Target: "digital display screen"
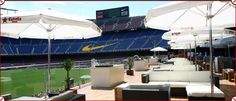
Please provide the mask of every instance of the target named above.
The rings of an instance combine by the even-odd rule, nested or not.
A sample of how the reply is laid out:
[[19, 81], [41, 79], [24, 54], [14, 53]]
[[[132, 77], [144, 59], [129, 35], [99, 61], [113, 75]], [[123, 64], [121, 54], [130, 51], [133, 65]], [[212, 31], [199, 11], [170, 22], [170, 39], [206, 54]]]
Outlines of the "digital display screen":
[[102, 10], [96, 11], [96, 19], [105, 19], [109, 18], [124, 17], [128, 17], [129, 15], [129, 7], [127, 6], [123, 7], [117, 8]]

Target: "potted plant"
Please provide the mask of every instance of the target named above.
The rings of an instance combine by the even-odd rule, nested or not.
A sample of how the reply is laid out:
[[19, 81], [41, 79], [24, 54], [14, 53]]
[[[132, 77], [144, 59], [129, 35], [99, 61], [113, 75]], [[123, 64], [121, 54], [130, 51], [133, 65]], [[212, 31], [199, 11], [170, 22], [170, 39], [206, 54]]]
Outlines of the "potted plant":
[[71, 59], [67, 59], [67, 61], [66, 59], [62, 65], [62, 67], [66, 70], [67, 74], [66, 78], [65, 82], [66, 80], [66, 90], [69, 90], [70, 88], [70, 84], [74, 82], [73, 81], [70, 77], [70, 71], [72, 68], [74, 63], [73, 62]]
[[126, 73], [128, 74], [126, 75], [134, 75], [134, 71], [132, 70], [134, 63], [133, 59], [134, 58], [130, 57], [128, 59], [128, 69]]

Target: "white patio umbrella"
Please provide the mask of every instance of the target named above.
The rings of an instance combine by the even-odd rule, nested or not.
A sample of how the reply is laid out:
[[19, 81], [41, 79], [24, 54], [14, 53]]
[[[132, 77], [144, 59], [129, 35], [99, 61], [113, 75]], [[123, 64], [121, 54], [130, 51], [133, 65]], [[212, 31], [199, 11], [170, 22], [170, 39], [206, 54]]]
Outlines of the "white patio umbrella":
[[[189, 30], [174, 30], [166, 32], [162, 35], [162, 39], [168, 40], [172, 40], [187, 41], [193, 41], [195, 40], [194, 35], [196, 35], [197, 40], [201, 41], [202, 40], [208, 40], [209, 38], [209, 30], [205, 28], [199, 28], [201, 29]], [[211, 31], [213, 32], [212, 37], [215, 38], [225, 36], [228, 34], [222, 34], [224, 33], [224, 29], [220, 28], [216, 28]]]
[[235, 35], [231, 35], [231, 36], [224, 37], [217, 40], [214, 40], [213, 43], [214, 48], [218, 48], [231, 47], [235, 45]]
[[[175, 42], [175, 44], [171, 45], [171, 49], [184, 49], [184, 51], [185, 51], [184, 47], [186, 46], [180, 46], [180, 44], [177, 45], [179, 46], [176, 46], [176, 43], [185, 43], [185, 45], [190, 45], [188, 44], [193, 43], [194, 48], [195, 52], [195, 62], [196, 64], [197, 59], [196, 55], [197, 49], [196, 51], [197, 43], [200, 44], [198, 43], [203, 43], [207, 40], [209, 40], [209, 30], [205, 28], [201, 28], [201, 31], [200, 29], [198, 30], [194, 29], [196, 30], [188, 30], [174, 31], [170, 31], [163, 34], [162, 39], [170, 40], [172, 40], [168, 43]], [[215, 28], [215, 29], [211, 31], [215, 34], [212, 35], [213, 39], [219, 38], [227, 35], [227, 34], [225, 35], [223, 34], [224, 30], [219, 28]], [[197, 65], [195, 64], [196, 69], [197, 67]]]
[[67, 15], [56, 11], [55, 10], [47, 9], [49, 10], [44, 10], [36, 11], [25, 13], [19, 13], [8, 15], [2, 15], [1, 18], [1, 36], [15, 38], [27, 38], [44, 39], [48, 39], [48, 83], [46, 86], [46, 92], [47, 94], [50, 90], [50, 59], [51, 44], [50, 40], [53, 39], [83, 39], [101, 36], [101, 29], [95, 24], [91, 21], [89, 21], [80, 17]]
[[[184, 1], [182, 2], [178, 2], [170, 4], [165, 5], [161, 7], [157, 7], [149, 10], [149, 11], [145, 19], [145, 26], [152, 28], [158, 29], [177, 30], [183, 30], [196, 29], [200, 27], [208, 26], [209, 28], [210, 49], [210, 59], [211, 77], [213, 77], [212, 48], [212, 25], [215, 26], [219, 26], [230, 27], [234, 26], [235, 18], [234, 19], [235, 8], [231, 3], [230, 1]], [[211, 87], [211, 95], [213, 95], [213, 80], [212, 78]]]
[[167, 49], [160, 47], [156, 47], [150, 50], [151, 51], [167, 51]]
[[154, 51], [154, 54], [157, 50], [158, 54], [158, 58], [159, 56], [159, 51], [167, 51], [167, 49], [160, 47], [156, 47], [152, 49], [149, 51]]

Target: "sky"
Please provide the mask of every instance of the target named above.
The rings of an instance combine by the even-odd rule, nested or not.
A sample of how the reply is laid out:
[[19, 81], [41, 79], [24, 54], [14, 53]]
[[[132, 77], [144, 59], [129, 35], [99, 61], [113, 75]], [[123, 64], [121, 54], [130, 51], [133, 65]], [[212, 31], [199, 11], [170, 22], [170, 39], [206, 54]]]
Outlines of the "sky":
[[[148, 10], [154, 7], [156, 7], [164, 4], [168, 2], [166, 1], [4, 1], [6, 2], [2, 5], [0, 6], [3, 8], [13, 9], [17, 9], [19, 13], [20, 12], [25, 12], [39, 10], [46, 9], [50, 8], [68, 14], [80, 16], [87, 19], [95, 19], [96, 17], [96, 10], [100, 10], [112, 8], [127, 6], [129, 6], [130, 16], [142, 16], [147, 14]], [[3, 11], [2, 11], [3, 14], [7, 13]], [[12, 13], [14, 12], [10, 12], [8, 13]]]

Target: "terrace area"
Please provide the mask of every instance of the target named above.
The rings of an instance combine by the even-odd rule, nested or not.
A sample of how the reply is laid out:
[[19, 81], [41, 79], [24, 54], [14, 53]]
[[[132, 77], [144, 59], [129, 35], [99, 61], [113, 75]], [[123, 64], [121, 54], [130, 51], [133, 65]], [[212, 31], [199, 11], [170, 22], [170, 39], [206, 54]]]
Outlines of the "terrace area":
[[[88, 83], [84, 85], [79, 89], [77, 91], [78, 94], [85, 94], [86, 96], [86, 100], [115, 100], [115, 89], [117, 86], [111, 89], [92, 89], [91, 87], [91, 83]], [[224, 93], [226, 101], [227, 100], [231, 100], [235, 95], [235, 83], [231, 81], [225, 79], [221, 77], [220, 78], [219, 82], [220, 86], [220, 90]], [[153, 67], [155, 68], [155, 66], [153, 66], [152, 65], [148, 71], [135, 71], [135, 72], [134, 76], [132, 76], [126, 75], [124, 72], [124, 83], [129, 84], [142, 84], [142, 78], [141, 80], [142, 74], [146, 74], [152, 71], [153, 71]], [[188, 98], [186, 97], [179, 97], [171, 96], [171, 100], [173, 101], [177, 100], [186, 101], [184, 100], [188, 101]]]

